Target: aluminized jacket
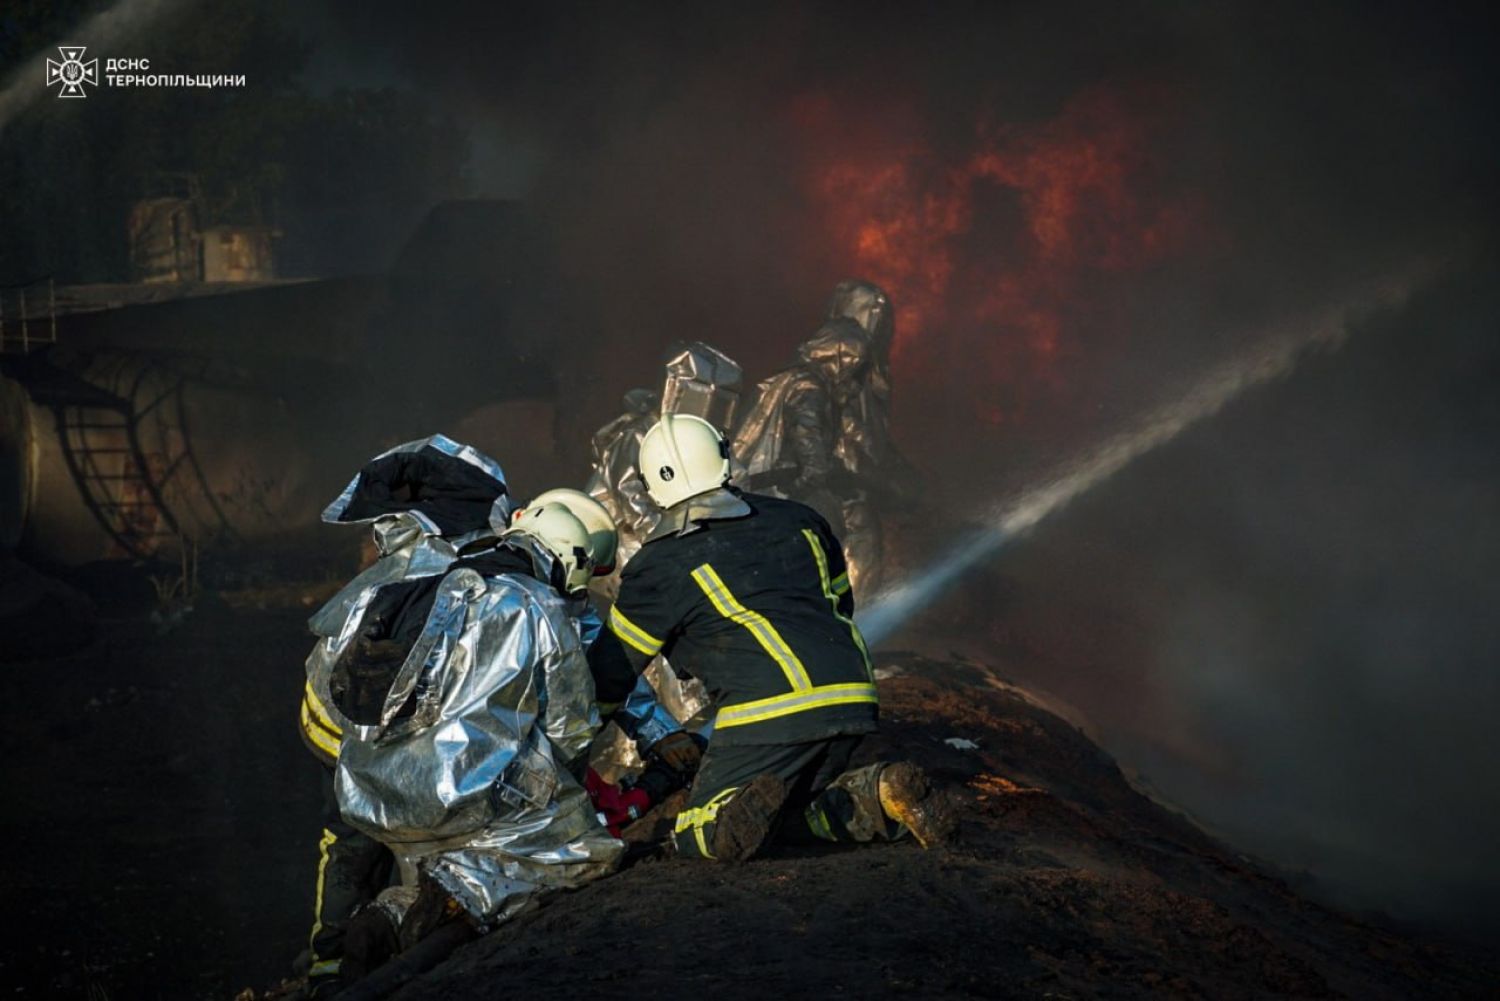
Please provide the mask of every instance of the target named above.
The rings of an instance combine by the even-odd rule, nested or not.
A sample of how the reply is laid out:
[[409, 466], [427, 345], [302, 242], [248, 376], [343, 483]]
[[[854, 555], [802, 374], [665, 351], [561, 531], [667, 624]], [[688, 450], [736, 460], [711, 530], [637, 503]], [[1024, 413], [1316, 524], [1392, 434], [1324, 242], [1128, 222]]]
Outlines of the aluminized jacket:
[[625, 394], [626, 412], [598, 430], [592, 438], [593, 471], [585, 490], [603, 505], [615, 521], [621, 536], [622, 547], [633, 551], [654, 525], [659, 513], [646, 491], [637, 467], [640, 441], [657, 419], [657, 396], [648, 390], [638, 389]]
[[[601, 724], [577, 614], [579, 606], [533, 576], [514, 573], [486, 576], [462, 566], [444, 576], [423, 627], [391, 684], [378, 723], [345, 731], [335, 784], [345, 821], [393, 848], [409, 883], [413, 868], [432, 877], [480, 924], [501, 921], [542, 889], [575, 886], [613, 871], [624, 849], [599, 823], [588, 797], [568, 767], [581, 762]], [[539, 565], [552, 559], [541, 549], [519, 538]]]
[[845, 463], [839, 447], [841, 439], [855, 430], [862, 413], [845, 413], [845, 404], [855, 400], [869, 366], [870, 342], [863, 330], [852, 320], [840, 318], [827, 321], [815, 335], [799, 347], [799, 364], [760, 383], [756, 400], [737, 432], [732, 448], [738, 480], [755, 489], [769, 486], [785, 491], [795, 483], [794, 491], [816, 488], [831, 489], [835, 478], [861, 471]]
[[[513, 508], [501, 466], [484, 454], [439, 434], [399, 445], [370, 460], [322, 514], [322, 521], [334, 524], [369, 523], [379, 558], [352, 580], [309, 619], [309, 630], [320, 639], [306, 661], [306, 679], [299, 719], [302, 737], [314, 754], [331, 767], [339, 753], [339, 742], [351, 722], [337, 709], [329, 688], [333, 667], [357, 629], [373, 591], [378, 585], [442, 574], [455, 559], [459, 546], [507, 525]], [[399, 486], [422, 478], [427, 501], [402, 503], [394, 498]], [[438, 479], [452, 487], [446, 491], [437, 486]]]
[[[319, 639], [306, 661], [306, 678], [299, 720], [304, 742], [330, 768], [338, 757], [341, 738], [349, 728], [360, 729], [339, 710], [330, 690], [333, 668], [359, 630], [377, 587], [444, 574], [457, 558], [457, 549], [481, 536], [496, 534], [507, 525], [513, 507], [500, 465], [472, 448], [438, 435], [397, 446], [368, 462], [322, 516], [329, 524], [370, 522], [379, 559], [348, 583], [309, 620], [309, 628]], [[610, 707], [612, 720], [643, 749], [681, 727], [659, 702], [646, 679], [640, 679], [623, 705]], [[437, 498], [438, 508], [409, 505], [411, 509], [369, 516], [371, 511], [393, 509], [399, 502], [390, 501], [390, 478], [429, 474], [435, 470], [447, 480], [462, 480], [463, 503], [455, 503], [452, 496]], [[570, 620], [580, 632], [585, 649], [592, 644], [601, 627], [599, 616], [586, 597], [571, 599]], [[419, 494], [434, 496], [431, 483], [423, 483]]]

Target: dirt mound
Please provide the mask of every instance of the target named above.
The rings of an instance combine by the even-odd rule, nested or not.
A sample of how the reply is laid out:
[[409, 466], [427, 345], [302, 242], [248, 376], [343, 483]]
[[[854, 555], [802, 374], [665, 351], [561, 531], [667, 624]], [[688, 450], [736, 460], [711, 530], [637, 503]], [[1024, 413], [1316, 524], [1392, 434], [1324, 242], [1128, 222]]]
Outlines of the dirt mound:
[[498, 992], [531, 998], [589, 996], [620, 991], [735, 998], [910, 995], [920, 997], [1245, 997], [1273, 995], [1369, 998], [1487, 996], [1498, 984], [1493, 972], [1301, 901], [1287, 886], [1132, 789], [1112, 760], [1074, 728], [973, 663], [882, 657], [883, 732], [863, 748], [863, 759], [904, 756], [918, 761], [949, 791], [964, 819], [956, 848], [926, 853], [909, 844], [797, 852], [733, 867], [682, 860], [640, 863], [620, 875], [566, 895], [470, 946], [395, 995], [402, 1000], [489, 998]]
[[[1283, 882], [1132, 789], [1113, 762], [1079, 731], [973, 662], [882, 656], [883, 730], [863, 747], [863, 758], [906, 756], [926, 766], [963, 816], [957, 848], [927, 853], [910, 844], [795, 853], [738, 866], [650, 860], [545, 905], [469, 946], [398, 994], [407, 999], [708, 994], [718, 1000], [769, 996], [1234, 997], [1281, 995], [1381, 998], [1495, 996], [1500, 980], [1490, 967], [1357, 922], [1299, 899]], [[240, 988], [276, 984], [307, 940], [319, 833], [318, 768], [295, 734], [310, 594], [293, 602], [203, 603], [166, 636], [148, 622], [102, 622], [99, 643], [32, 669], [16, 664], [0, 730], [11, 808], [0, 813], [0, 829], [19, 850], [0, 874], [0, 899], [18, 920], [0, 957], [0, 980], [21, 996], [69, 998], [231, 998]]]

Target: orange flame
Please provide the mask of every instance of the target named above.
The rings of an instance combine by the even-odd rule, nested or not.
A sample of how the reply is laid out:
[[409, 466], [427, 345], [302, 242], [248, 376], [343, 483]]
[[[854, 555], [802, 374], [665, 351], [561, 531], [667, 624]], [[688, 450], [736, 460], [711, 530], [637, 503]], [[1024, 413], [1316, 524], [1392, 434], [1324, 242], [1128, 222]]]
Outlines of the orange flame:
[[899, 378], [936, 376], [957, 361], [967, 368], [969, 413], [993, 425], [1018, 420], [1035, 391], [1064, 386], [1057, 361], [1078, 348], [1090, 283], [1152, 268], [1203, 243], [1202, 209], [1194, 193], [1171, 190], [1158, 142], [1174, 124], [1161, 88], [1140, 87], [1123, 91], [1091, 90], [1074, 97], [1053, 119], [1036, 124], [979, 127], [969, 149], [940, 156], [924, 138], [902, 138], [899, 114], [886, 117], [887, 133], [874, 134], [867, 112], [849, 125], [830, 99], [813, 96], [798, 102], [792, 118], [812, 149], [804, 187], [837, 266], [887, 287], [899, 312], [894, 356]]

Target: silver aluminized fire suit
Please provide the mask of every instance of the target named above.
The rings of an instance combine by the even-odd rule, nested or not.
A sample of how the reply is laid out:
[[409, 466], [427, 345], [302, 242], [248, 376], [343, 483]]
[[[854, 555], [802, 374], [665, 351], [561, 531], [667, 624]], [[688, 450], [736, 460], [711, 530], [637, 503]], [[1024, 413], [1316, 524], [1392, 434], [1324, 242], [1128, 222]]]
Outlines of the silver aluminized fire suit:
[[580, 608], [549, 585], [553, 557], [526, 537], [513, 536], [501, 545], [529, 556], [536, 573], [503, 572], [489, 575], [461, 566], [444, 576], [419, 635], [389, 687], [378, 723], [346, 730], [336, 774], [338, 799], [345, 821], [391, 848], [401, 865], [402, 886], [382, 893], [379, 903], [396, 919], [415, 898], [418, 874], [434, 881], [481, 927], [498, 924], [544, 890], [576, 886], [614, 871], [624, 847], [601, 826], [582, 784], [576, 778], [601, 721], [576, 611]]
[[658, 418], [659, 396], [650, 390], [638, 387], [626, 393], [623, 400], [625, 410], [621, 415], [599, 429], [592, 438], [592, 473], [584, 489], [604, 506], [614, 520], [619, 534], [617, 561], [621, 566], [635, 552], [654, 526], [660, 513], [647, 494], [637, 468], [640, 441]]
[[882, 546], [880, 524], [872, 503], [877, 464], [868, 445], [876, 436], [884, 437], [884, 427], [861, 404], [866, 396], [874, 398], [867, 381], [872, 359], [872, 344], [866, 332], [852, 319], [841, 317], [829, 320], [798, 349], [799, 363], [761, 382], [755, 402], [738, 429], [732, 447], [736, 482], [747, 490], [800, 500], [818, 510], [842, 538], [852, 578], [868, 591], [878, 570]]
[[[315, 891], [315, 917], [310, 946], [312, 978], [337, 976], [342, 961], [345, 929], [353, 910], [372, 899], [389, 882], [391, 855], [383, 845], [344, 822], [333, 796], [331, 776], [344, 735], [355, 725], [340, 711], [330, 688], [335, 665], [358, 632], [371, 597], [380, 586], [445, 574], [465, 544], [497, 533], [508, 524], [513, 507], [500, 465], [476, 450], [438, 435], [397, 446], [367, 463], [323, 514], [323, 521], [338, 524], [369, 523], [378, 557], [309, 619], [309, 628], [319, 639], [308, 657], [300, 720], [303, 741], [328, 769], [325, 813]], [[643, 750], [680, 727], [658, 702], [644, 677], [623, 706], [602, 707]], [[586, 649], [601, 629], [599, 616], [586, 597], [573, 599], [569, 617]], [[426, 501], [400, 501], [396, 487], [422, 481], [415, 493]], [[432, 486], [438, 479], [455, 486], [447, 495]]]
[[[638, 467], [640, 441], [659, 418], [658, 410], [702, 417], [728, 434], [739, 405], [743, 374], [738, 363], [718, 349], [701, 341], [685, 341], [672, 343], [663, 354], [664, 382], [660, 398], [647, 389], [633, 389], [625, 395], [626, 412], [599, 430], [593, 438], [593, 470], [586, 490], [608, 508], [621, 530], [616, 572], [603, 585], [611, 600], [618, 591], [619, 574], [658, 523], [661, 513], [648, 495]], [[687, 721], [708, 709], [711, 700], [700, 681], [680, 679], [660, 658], [647, 668], [644, 676], [662, 703], [678, 718]], [[629, 746], [618, 740], [605, 756], [621, 769], [635, 765]]]

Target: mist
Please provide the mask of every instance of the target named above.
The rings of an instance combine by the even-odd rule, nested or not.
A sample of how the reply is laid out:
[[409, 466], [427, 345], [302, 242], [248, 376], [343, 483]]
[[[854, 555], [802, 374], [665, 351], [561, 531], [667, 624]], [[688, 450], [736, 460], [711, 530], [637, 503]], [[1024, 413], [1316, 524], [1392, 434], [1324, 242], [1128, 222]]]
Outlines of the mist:
[[[1101, 4], [672, 4], [640, 8], [454, 3], [427, 17], [394, 0], [284, 7], [278, 24], [306, 56], [287, 77], [388, 123], [388, 141], [338, 148], [315, 128], [294, 132], [277, 156], [313, 179], [267, 209], [287, 231], [289, 271], [311, 277], [390, 269], [430, 208], [456, 196], [523, 199], [547, 267], [520, 271], [516, 252], [470, 255], [469, 285], [517, 281], [541, 291], [506, 319], [560, 361], [553, 392], [566, 416], [556, 475], [583, 480], [584, 431], [609, 420], [627, 388], [658, 382], [660, 350], [678, 337], [715, 343], [758, 379], [789, 363], [836, 281], [856, 275], [885, 284], [897, 307], [893, 431], [921, 471], [922, 516], [895, 521], [903, 567], [913, 570], [1055, 466], [1182, 396], [1198, 379], [1289, 319], [1343, 305], [1371, 281], [1432, 266], [1409, 300], [1353, 322], [1347, 343], [1248, 393], [986, 561], [894, 642], [970, 649], [1074, 706], [1141, 782], [1241, 848], [1309, 876], [1326, 893], [1405, 918], [1464, 928], [1499, 883], [1500, 802], [1493, 789], [1500, 552], [1496, 326], [1494, 37], [1485, 6]], [[0, 264], [94, 281], [119, 262], [101, 254], [64, 259], [59, 240], [41, 240]], [[442, 326], [454, 345], [481, 338], [495, 318], [455, 305]], [[397, 181], [360, 188], [383, 150], [403, 160]], [[453, 393], [471, 399], [494, 375], [457, 364]], [[18, 111], [12, 128], [48, 129], [52, 107]], [[28, 174], [55, 213], [69, 212], [38, 169]], [[361, 105], [349, 89], [387, 96]]]
[[[1488, 853], [1500, 804], [1474, 783], [1497, 763], [1486, 735], [1497, 699], [1487, 667], [1496, 661], [1493, 511], [1499, 492], [1491, 406], [1475, 386], [1493, 373], [1494, 299], [1476, 291], [1491, 277], [1494, 131], [1478, 6], [1419, 13], [1399, 6], [956, 5], [915, 13], [897, 6], [656, 9], [631, 12], [475, 12], [475, 45], [455, 44], [445, 24], [412, 24], [383, 58], [478, 129], [514, 138], [515, 162], [475, 171], [476, 188], [524, 194], [553, 224], [570, 282], [595, 305], [607, 377], [589, 376], [578, 407], [601, 422], [625, 387], [653, 382], [659, 346], [684, 335], [718, 343], [758, 378], [787, 363], [834, 281], [853, 273], [888, 284], [897, 305], [896, 435], [925, 472], [924, 494], [954, 525], [911, 529], [918, 546], [970, 530], [996, 502], [1187, 391], [1205, 371], [1253, 348], [1258, 331], [1347, 301], [1361, 285], [1433, 260], [1440, 277], [1408, 305], [1353, 323], [1347, 347], [1248, 395], [981, 567], [901, 643], [978, 647], [1019, 679], [1071, 702], [1142, 782], [1248, 851], [1310, 877], [1330, 897], [1409, 918], [1460, 926], [1500, 876]], [[370, 51], [380, 19], [342, 20], [341, 51]], [[1064, 623], [1097, 623], [1091, 638]]]

